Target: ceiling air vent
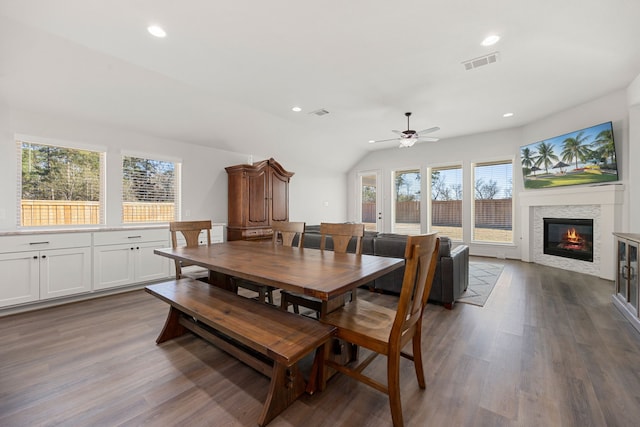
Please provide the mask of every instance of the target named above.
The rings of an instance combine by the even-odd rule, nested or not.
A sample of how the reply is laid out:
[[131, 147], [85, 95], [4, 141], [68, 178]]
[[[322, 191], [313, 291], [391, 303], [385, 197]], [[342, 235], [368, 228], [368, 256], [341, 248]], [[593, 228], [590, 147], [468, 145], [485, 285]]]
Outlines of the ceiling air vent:
[[499, 52], [494, 52], [487, 55], [469, 60], [462, 62], [462, 63], [467, 71], [470, 70], [497, 62], [499, 57]]
[[322, 116], [330, 113], [328, 111], [324, 109], [317, 109], [319, 110], [312, 111], [308, 114], [313, 114], [318, 116]]

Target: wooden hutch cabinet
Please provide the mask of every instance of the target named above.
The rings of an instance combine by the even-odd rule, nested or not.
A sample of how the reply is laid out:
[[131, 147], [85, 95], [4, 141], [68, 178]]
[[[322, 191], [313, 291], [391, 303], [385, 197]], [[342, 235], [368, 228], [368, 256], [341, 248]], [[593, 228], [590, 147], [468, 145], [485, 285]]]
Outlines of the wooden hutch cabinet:
[[251, 240], [272, 238], [271, 221], [289, 221], [289, 182], [294, 173], [287, 171], [277, 162], [273, 158], [249, 165], [247, 164], [232, 166], [225, 168], [228, 174], [228, 240]]

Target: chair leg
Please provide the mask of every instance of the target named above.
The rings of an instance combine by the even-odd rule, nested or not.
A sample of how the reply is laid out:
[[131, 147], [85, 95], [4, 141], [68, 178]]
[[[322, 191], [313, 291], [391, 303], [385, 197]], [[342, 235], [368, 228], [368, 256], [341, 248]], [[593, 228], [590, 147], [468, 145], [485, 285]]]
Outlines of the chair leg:
[[258, 290], [259, 297], [258, 298], [261, 303], [265, 303], [266, 293], [265, 295], [265, 290], [263, 286], [260, 286]]
[[387, 372], [388, 390], [392, 419], [394, 427], [403, 427], [403, 420], [400, 394], [399, 373], [399, 368], [400, 356], [399, 352], [394, 352], [387, 355]]
[[413, 361], [419, 386], [422, 390], [426, 388], [426, 384], [424, 375], [424, 371], [422, 359], [421, 340], [421, 332], [419, 327], [414, 333], [413, 340]]
[[268, 288], [267, 291], [267, 299], [268, 303], [272, 305], [273, 303], [273, 292], [272, 288]]

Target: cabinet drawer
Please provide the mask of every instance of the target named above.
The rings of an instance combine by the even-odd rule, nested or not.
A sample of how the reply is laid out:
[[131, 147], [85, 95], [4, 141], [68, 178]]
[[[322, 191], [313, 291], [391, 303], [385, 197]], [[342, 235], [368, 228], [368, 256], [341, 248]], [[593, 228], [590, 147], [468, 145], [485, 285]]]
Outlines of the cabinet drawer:
[[168, 229], [151, 229], [137, 230], [123, 230], [98, 232], [94, 233], [94, 245], [99, 246], [103, 245], [124, 244], [135, 242], [152, 241], [169, 241], [169, 233]]
[[91, 233], [66, 233], [64, 234], [38, 234], [22, 235], [0, 236], [0, 253], [34, 251], [91, 246]]

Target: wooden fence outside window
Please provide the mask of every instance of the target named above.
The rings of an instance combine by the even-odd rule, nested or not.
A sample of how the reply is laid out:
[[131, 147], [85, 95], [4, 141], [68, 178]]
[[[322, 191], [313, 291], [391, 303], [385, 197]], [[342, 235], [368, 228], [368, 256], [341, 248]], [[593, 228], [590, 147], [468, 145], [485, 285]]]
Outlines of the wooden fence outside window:
[[[81, 225], [100, 225], [100, 202], [80, 201], [23, 200], [21, 200], [21, 226]], [[150, 203], [124, 202], [123, 207], [123, 223], [167, 222], [175, 220], [175, 203]]]
[[[512, 199], [488, 199], [475, 201], [475, 226], [479, 228], [487, 228], [512, 229]], [[447, 226], [462, 227], [462, 200], [453, 200], [451, 201], [432, 201], [432, 225], [437, 226]], [[397, 223], [420, 223], [420, 202], [416, 201], [396, 202], [395, 218]], [[362, 222], [376, 222], [375, 202], [362, 204]]]

